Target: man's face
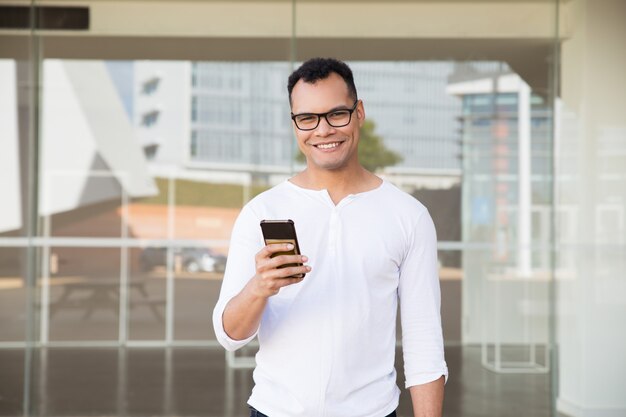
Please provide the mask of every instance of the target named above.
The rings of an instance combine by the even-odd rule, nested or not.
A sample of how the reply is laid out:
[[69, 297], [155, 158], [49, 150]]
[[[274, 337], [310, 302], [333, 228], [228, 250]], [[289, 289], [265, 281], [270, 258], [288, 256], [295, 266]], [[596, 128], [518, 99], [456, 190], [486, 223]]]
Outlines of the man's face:
[[[306, 157], [308, 169], [331, 170], [339, 170], [358, 165], [357, 151], [359, 138], [359, 129], [363, 123], [365, 116], [363, 105], [359, 101], [348, 125], [341, 127], [331, 127], [323, 116], [316, 129], [308, 131], [303, 131], [294, 126], [299, 148]], [[330, 76], [313, 84], [307, 83], [302, 80], [298, 81], [292, 91], [292, 114], [311, 113], [325, 113], [332, 110], [351, 109], [355, 103], [348, 93], [348, 88], [344, 80], [337, 74], [331, 72]]]

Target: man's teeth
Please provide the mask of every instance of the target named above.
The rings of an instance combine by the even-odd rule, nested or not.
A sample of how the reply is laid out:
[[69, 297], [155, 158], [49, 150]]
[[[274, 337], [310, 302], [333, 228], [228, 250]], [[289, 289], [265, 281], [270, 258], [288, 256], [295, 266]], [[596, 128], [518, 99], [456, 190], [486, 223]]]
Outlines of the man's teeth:
[[321, 144], [317, 145], [318, 148], [325, 149], [335, 148], [335, 147], [339, 146], [339, 144], [338, 142], [334, 142], [334, 143]]

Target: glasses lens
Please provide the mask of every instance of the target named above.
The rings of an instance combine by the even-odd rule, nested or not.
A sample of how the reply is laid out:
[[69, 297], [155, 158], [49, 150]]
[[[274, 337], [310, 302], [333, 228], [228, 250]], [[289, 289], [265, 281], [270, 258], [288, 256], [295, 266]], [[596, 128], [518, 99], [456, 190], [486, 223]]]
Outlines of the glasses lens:
[[319, 116], [314, 114], [300, 114], [302, 115], [297, 115], [294, 119], [297, 125], [301, 129], [313, 129], [318, 125]]
[[327, 119], [330, 125], [334, 127], [341, 127], [346, 125], [350, 122], [351, 110], [338, 110], [327, 115]]

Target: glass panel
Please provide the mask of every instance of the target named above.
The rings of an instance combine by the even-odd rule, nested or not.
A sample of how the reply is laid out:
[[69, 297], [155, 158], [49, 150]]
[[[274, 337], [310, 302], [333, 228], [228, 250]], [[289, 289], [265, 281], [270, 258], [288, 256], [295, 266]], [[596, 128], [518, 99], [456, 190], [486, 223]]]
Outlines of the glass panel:
[[[456, 117], [460, 114], [461, 103], [454, 96], [446, 93], [447, 80], [456, 70], [453, 62], [349, 62], [353, 70], [359, 96], [364, 102], [368, 124], [363, 130], [380, 136], [383, 140], [384, 146], [395, 153], [396, 159], [391, 158], [385, 165], [364, 159], [365, 155], [361, 155], [361, 159], [365, 166], [397, 181], [407, 189], [426, 188], [434, 188], [424, 184], [425, 179], [423, 173], [429, 170], [447, 177], [448, 182], [459, 181], [460, 167]], [[380, 162], [385, 160], [379, 154]]]
[[[39, 350], [36, 357], [37, 361], [37, 412], [30, 415], [46, 416], [81, 415], [86, 416], [107, 414], [124, 415], [124, 407], [127, 401], [122, 401], [122, 394], [125, 387], [125, 354], [117, 349], [83, 349], [52, 348]], [[91, 372], [84, 372], [87, 368]]]
[[2, 328], [2, 332], [0, 332], [0, 342], [9, 342], [24, 341], [26, 338], [25, 332], [27, 328], [26, 317], [24, 313], [27, 308], [27, 293], [25, 288], [24, 271], [24, 261], [23, 256], [25, 252], [24, 248], [20, 248], [0, 247], [0, 328]]
[[215, 340], [215, 336], [211, 325], [208, 325], [206, 320], [211, 317], [214, 306], [218, 298], [225, 264], [226, 256], [212, 249], [206, 248], [176, 248], [174, 252], [175, 284], [175, 304], [174, 337], [178, 340]]
[[[191, 98], [181, 97], [179, 103], [172, 103], [173, 107], [183, 106], [185, 102], [191, 101], [191, 142], [171, 140], [170, 146], [180, 148], [188, 162], [179, 161], [173, 203], [176, 207], [174, 218], [174, 235], [176, 239], [196, 239], [209, 240], [206, 244], [176, 249], [174, 256], [176, 272], [175, 291], [174, 335], [176, 340], [215, 340], [214, 332], [205, 322], [217, 300], [232, 227], [243, 204], [259, 193], [289, 176], [294, 163], [295, 149], [292, 139], [291, 126], [286, 117], [289, 112], [284, 86], [289, 67], [286, 63], [276, 62], [261, 63], [249, 62], [192, 62], [191, 66], [192, 78], [190, 89]], [[171, 162], [160, 156], [149, 162], [155, 169]], [[161, 67], [164, 63], [152, 62], [150, 73], [167, 74]], [[154, 135], [174, 137], [165, 133], [168, 126], [156, 126]]]
[[[104, 61], [78, 61], [46, 59], [43, 65], [42, 166], [41, 212], [46, 216], [47, 224], [42, 231], [44, 236], [61, 237], [125, 237], [134, 232], [126, 227], [124, 220], [131, 220], [128, 205], [133, 199], [158, 196], [159, 190], [147, 170], [145, 152], [138, 142], [132, 126], [132, 102], [128, 89], [132, 87], [132, 73], [121, 71], [124, 66], [132, 68], [131, 63], [117, 63], [109, 65]], [[64, 122], [69, 116], [73, 122], [69, 124]], [[72, 157], [68, 159], [68, 149]]]
[[441, 310], [444, 340], [445, 345], [452, 346], [460, 344], [462, 340], [462, 324], [463, 288], [464, 272], [462, 262], [462, 251], [458, 250], [439, 250], [439, 257], [440, 266], [439, 273], [442, 298], [441, 303], [442, 303]]
[[170, 219], [171, 219], [172, 207], [169, 203], [170, 190], [176, 190], [174, 180], [167, 178], [162, 178], [156, 177], [154, 180], [158, 190], [155, 196], [132, 198], [127, 207], [128, 231], [129, 237], [133, 238], [148, 239], [164, 239], [170, 236], [172, 227]]
[[162, 248], [149, 247], [142, 249], [133, 249], [129, 251], [129, 255], [131, 272], [129, 281], [128, 340], [154, 340], [161, 341], [165, 340], [166, 332], [167, 277], [165, 259]]
[[[3, 132], [0, 144], [0, 183], [5, 201], [11, 203], [3, 205], [0, 220], [0, 237], [24, 235], [23, 220], [26, 194], [21, 187], [20, 180], [25, 171], [23, 162], [27, 161], [28, 150], [29, 118], [31, 111], [27, 76], [31, 73], [28, 61], [0, 58], [0, 108], [0, 126]], [[17, 110], [24, 109], [23, 113]], [[23, 124], [22, 129], [18, 127]], [[24, 141], [20, 141], [23, 137]]]
[[[0, 262], [0, 358], [2, 376], [0, 383], [0, 415], [6, 416], [30, 414], [33, 405], [24, 400], [31, 395], [31, 382], [34, 376], [32, 356], [37, 339], [35, 311], [37, 295], [37, 248], [25, 246], [25, 237], [33, 237], [37, 225], [32, 223], [32, 215], [35, 202], [33, 196], [37, 186], [36, 164], [30, 163], [36, 160], [37, 102], [39, 63], [37, 59], [38, 38], [32, 32], [32, 19], [27, 15], [33, 10], [31, 2], [21, 3], [20, 7], [26, 19], [21, 19], [17, 14], [0, 12], [3, 27], [0, 31]], [[18, 32], [24, 36], [3, 36], [5, 32], [14, 34]]]
[[[483, 347], [483, 365], [498, 372], [547, 372], [548, 334], [549, 315], [548, 284], [551, 276], [549, 248], [550, 238], [551, 178], [551, 157], [550, 153], [552, 114], [542, 97], [535, 97], [529, 85], [503, 63], [472, 63], [473, 76], [449, 87], [463, 102], [464, 113], [462, 118], [464, 219], [463, 226], [463, 238], [465, 243], [488, 244], [493, 250], [478, 253], [472, 249], [465, 251], [463, 256], [464, 268], [469, 284], [464, 288], [469, 292], [464, 307], [465, 343], [481, 342]], [[520, 346], [532, 351], [536, 344], [540, 344], [544, 353], [542, 361], [527, 361], [504, 357], [506, 350], [515, 350]], [[492, 349], [495, 353], [493, 359], [489, 353]]]
[[26, 351], [22, 349], [1, 349], [0, 354], [2, 361], [2, 367], [3, 377], [0, 381], [0, 389], [3, 393], [2, 403], [0, 409], [0, 416], [10, 416], [23, 415], [24, 403], [23, 405], [24, 395], [24, 382], [28, 379], [27, 375], [24, 371], [25, 366]]
[[[119, 248], [84, 248], [50, 247], [51, 270], [49, 297], [49, 341], [118, 341], [120, 333], [119, 325], [120, 305], [120, 266], [121, 254]], [[129, 292], [141, 291], [141, 288], [131, 286]], [[45, 296], [42, 301], [45, 307]]]

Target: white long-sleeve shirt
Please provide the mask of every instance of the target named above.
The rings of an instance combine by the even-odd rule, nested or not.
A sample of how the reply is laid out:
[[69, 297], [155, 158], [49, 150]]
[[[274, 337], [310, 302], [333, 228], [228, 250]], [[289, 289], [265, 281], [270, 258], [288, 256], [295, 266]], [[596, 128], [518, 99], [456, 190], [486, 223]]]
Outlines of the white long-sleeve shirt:
[[[253, 377], [256, 384], [248, 403], [270, 417], [384, 417], [398, 407], [399, 395], [394, 366], [397, 304], [400, 299], [403, 354], [407, 387], [433, 381], [448, 373], [444, 357], [440, 312], [440, 298], [435, 229], [428, 211], [417, 200], [385, 181], [376, 189], [346, 197], [335, 206], [326, 190], [306, 190], [286, 181], [254, 198], [242, 210], [233, 229], [229, 254], [220, 296], [213, 315], [214, 328], [219, 342], [228, 350], [235, 350], [245, 345], [258, 334], [259, 345]], [[312, 270], [301, 283], [285, 287], [269, 299], [256, 334], [245, 340], [233, 340], [224, 332], [222, 317], [226, 305], [255, 274], [255, 255], [264, 245], [259, 223], [264, 219], [292, 219], [295, 223], [301, 252], [308, 257]]]

